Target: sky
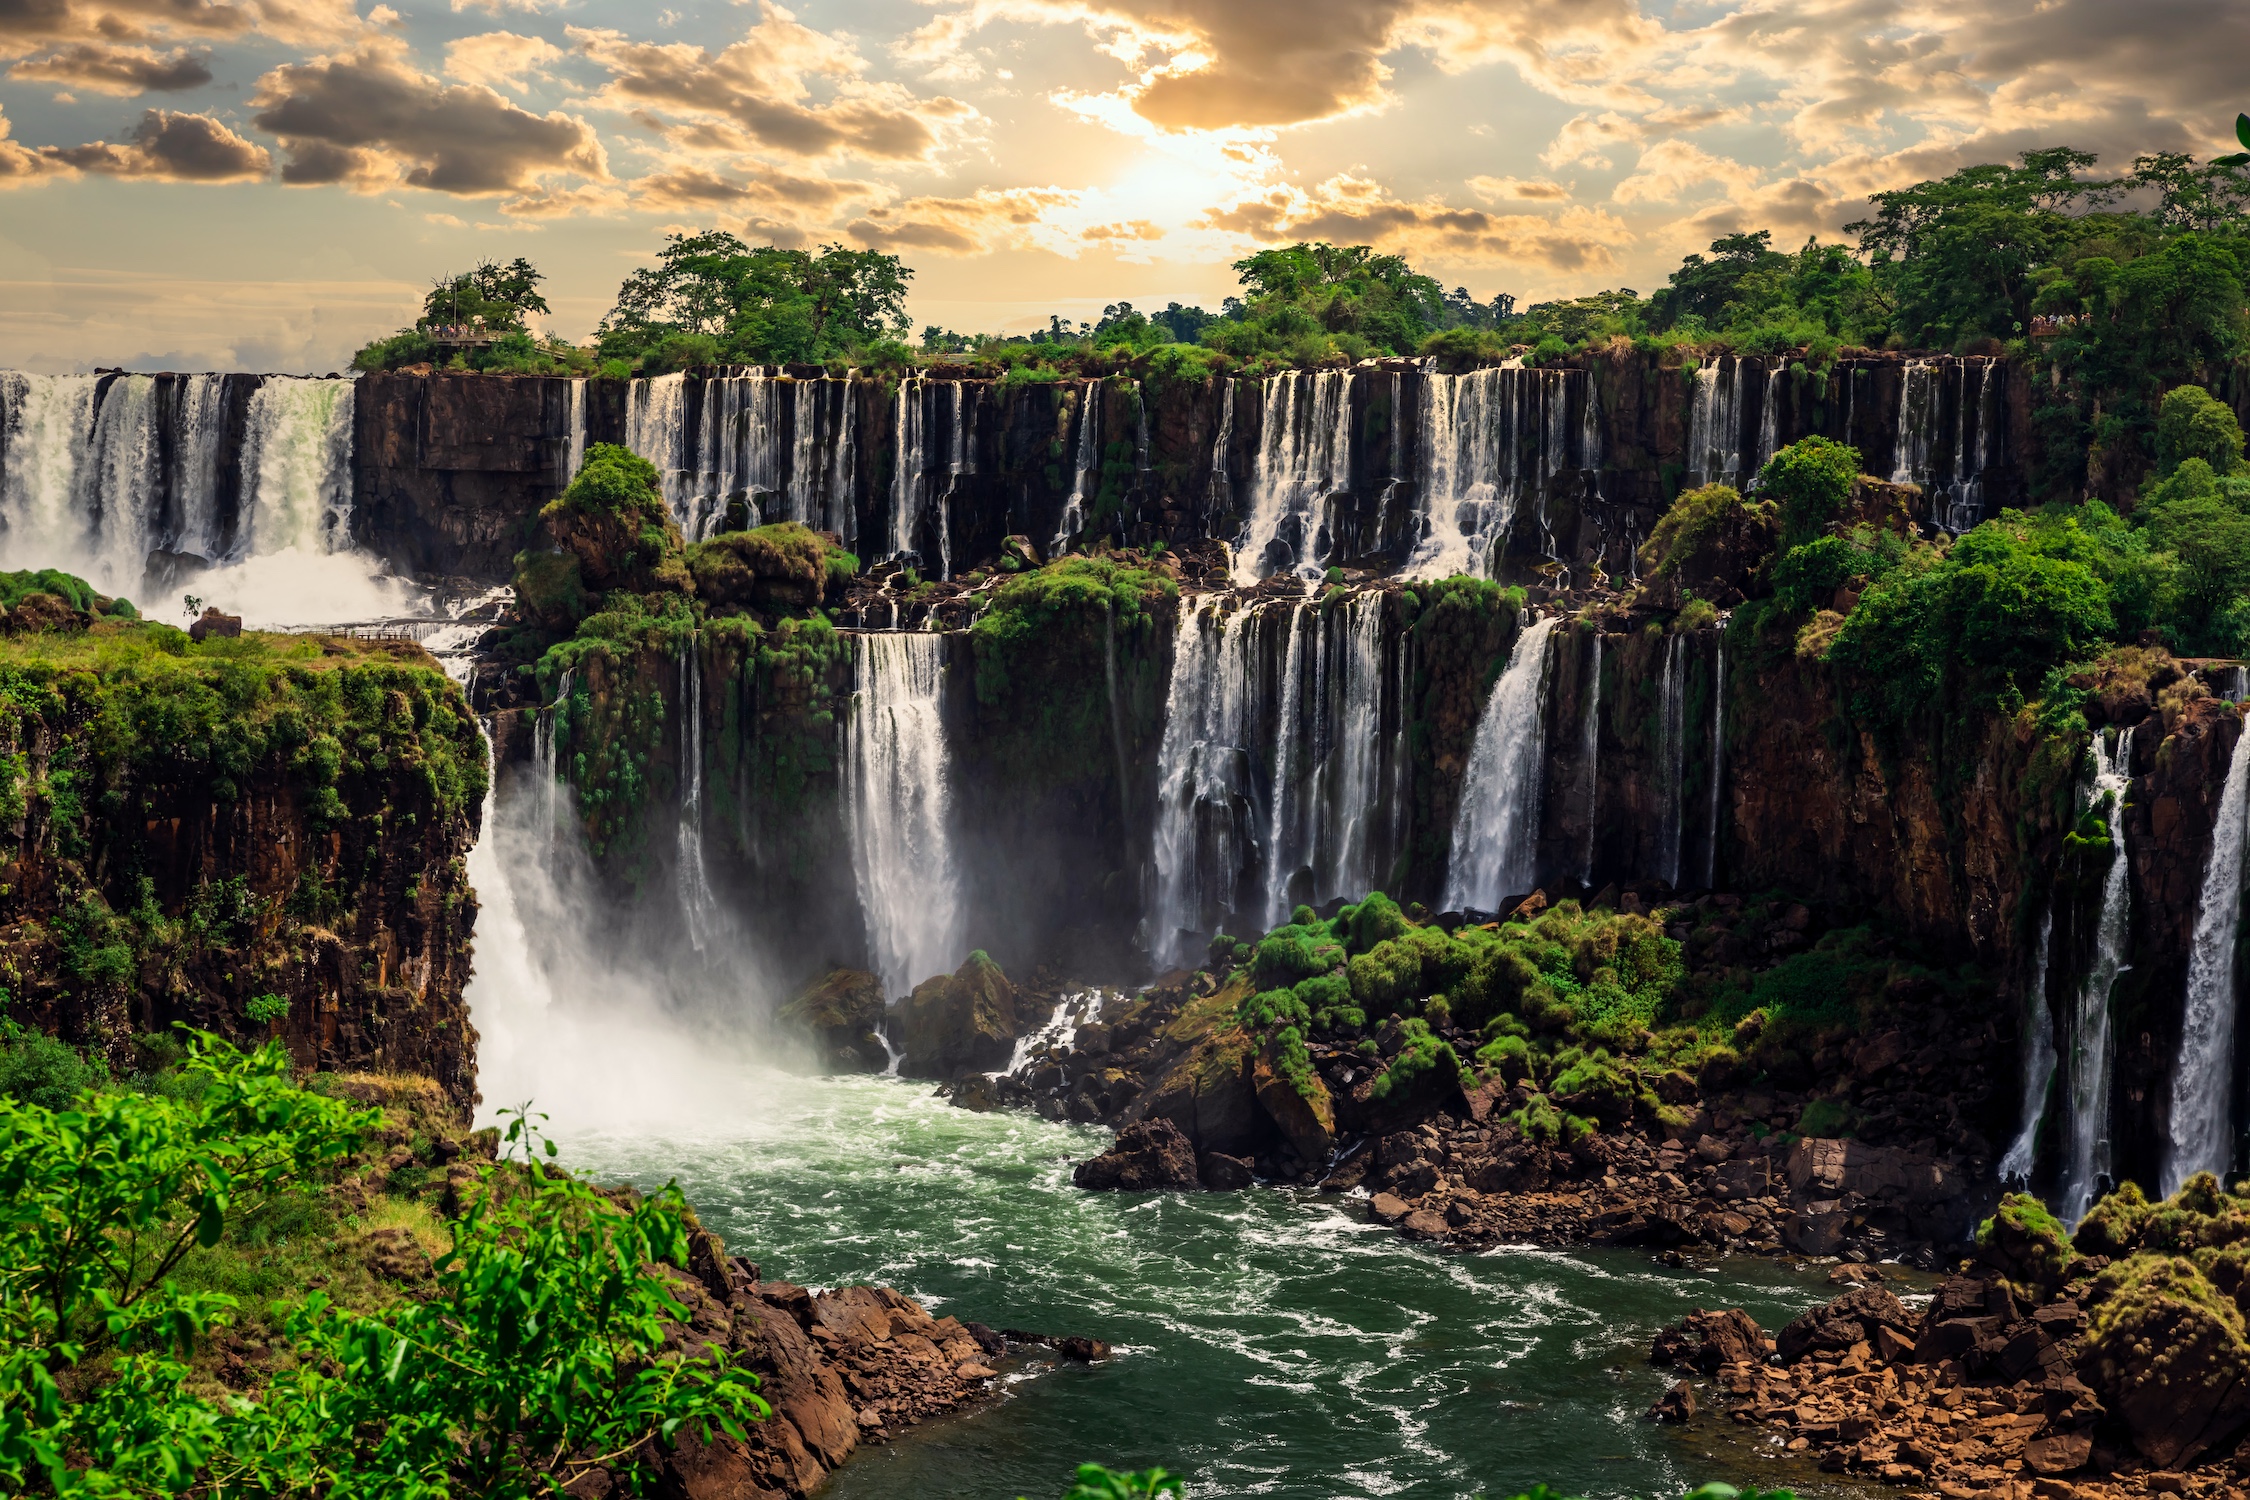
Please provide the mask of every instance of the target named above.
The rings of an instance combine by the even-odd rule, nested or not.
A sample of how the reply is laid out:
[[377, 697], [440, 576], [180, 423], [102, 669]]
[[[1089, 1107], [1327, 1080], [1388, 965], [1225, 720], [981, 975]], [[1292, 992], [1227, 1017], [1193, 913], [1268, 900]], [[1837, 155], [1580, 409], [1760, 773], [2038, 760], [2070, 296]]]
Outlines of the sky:
[[429, 283], [483, 260], [527, 257], [547, 273], [552, 333], [587, 339], [625, 278], [675, 232], [723, 226], [757, 245], [880, 247], [912, 266], [914, 325], [1005, 332], [1095, 316], [1110, 302], [1216, 304], [1236, 288], [1229, 263], [1259, 246], [1304, 238], [1376, 245], [1477, 296], [1545, 297], [1661, 285], [1682, 254], [1738, 229], [1840, 241], [1872, 193], [2039, 146], [2074, 145], [2121, 169], [2139, 152], [2232, 150], [2232, 120], [2250, 101], [2250, 0], [810, 0], [671, 0], [0, 0], [0, 366], [55, 372], [103, 367], [320, 372], [344, 367], [360, 343], [410, 322]]

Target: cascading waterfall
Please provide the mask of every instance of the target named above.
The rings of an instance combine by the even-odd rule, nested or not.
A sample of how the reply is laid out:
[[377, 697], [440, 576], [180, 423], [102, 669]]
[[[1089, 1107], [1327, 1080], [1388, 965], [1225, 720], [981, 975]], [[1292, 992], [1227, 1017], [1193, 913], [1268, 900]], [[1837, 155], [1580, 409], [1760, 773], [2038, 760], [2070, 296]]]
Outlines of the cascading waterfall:
[[1997, 1169], [2001, 1183], [2027, 1182], [2035, 1165], [2036, 1145], [2058, 1059], [2046, 991], [2053, 922], [2052, 906], [2043, 914], [2029, 989], [2025, 999], [2023, 1031], [2022, 1125]]
[[1717, 886], [1717, 860], [1721, 839], [1723, 770], [1724, 766], [1726, 704], [1725, 693], [1725, 632], [1723, 626], [1715, 635], [1715, 649], [1712, 727], [1707, 807], [1707, 831], [1702, 884], [1706, 890]]
[[2081, 985], [2071, 1029], [2069, 1155], [2064, 1182], [2066, 1217], [2074, 1223], [2084, 1215], [2111, 1169], [2108, 1129], [2111, 1086], [2111, 994], [2118, 976], [2125, 971], [2130, 917], [2129, 861], [2125, 837], [2125, 797], [2129, 787], [2133, 728], [2120, 732], [2112, 748], [2097, 734], [2091, 749], [2097, 765], [2090, 805], [2105, 807], [2112, 857], [2105, 878], [2093, 961]]
[[1685, 830], [1685, 672], [1683, 660], [1688, 637], [1674, 633], [1667, 640], [1660, 686], [1660, 718], [1658, 752], [1660, 758], [1658, 859], [1660, 875], [1669, 885], [1677, 888], [1681, 879]]
[[[914, 376], [900, 382], [894, 421], [894, 475], [891, 498], [891, 539], [893, 557], [916, 552], [914, 538], [926, 513], [934, 502], [941, 578], [950, 578], [950, 502], [960, 479], [976, 473], [976, 425], [983, 386], [957, 380], [943, 382]], [[933, 455], [929, 441], [935, 431], [943, 446]]]
[[564, 475], [566, 480], [575, 476], [583, 465], [587, 438], [587, 416], [586, 399], [588, 382], [584, 377], [570, 380], [567, 417], [568, 437]]
[[1445, 903], [1450, 910], [1497, 911], [1504, 900], [1531, 892], [1536, 880], [1536, 849], [1542, 805], [1545, 706], [1549, 642], [1559, 618], [1547, 616], [1522, 632], [1481, 716], [1464, 780], [1454, 831]]
[[1264, 380], [1260, 442], [1254, 465], [1250, 513], [1234, 560], [1233, 579], [1238, 586], [1249, 586], [1273, 574], [1293, 571], [1306, 578], [1319, 577], [1331, 543], [1322, 509], [1330, 495], [1349, 487], [1351, 472], [1350, 371], [1290, 371]]
[[2237, 994], [2236, 953], [2240, 925], [2245, 841], [2250, 837], [2250, 733], [2243, 733], [2234, 747], [2213, 830], [2213, 842], [2205, 866], [2190, 954], [2180, 1049], [2173, 1077], [2163, 1184], [2166, 1195], [2173, 1193], [2194, 1173], [2207, 1170], [2224, 1175], [2232, 1165]]
[[538, 852], [542, 858], [551, 859], [562, 842], [566, 810], [557, 758], [556, 721], [568, 703], [572, 687], [573, 669], [565, 669], [560, 679], [556, 699], [536, 712], [533, 723], [533, 776], [536, 813], [535, 830], [540, 840]]
[[1766, 462], [1779, 450], [1779, 398], [1784, 366], [1777, 359], [1766, 370], [1763, 390], [1757, 451], [1752, 456], [1750, 474], [1761, 473]]
[[1319, 830], [1322, 835], [1315, 857], [1317, 898], [1361, 897], [1377, 885], [1373, 824], [1382, 795], [1381, 734], [1385, 597], [1378, 591], [1358, 593], [1329, 618], [1341, 617], [1338, 670], [1327, 675], [1338, 703], [1323, 714], [1335, 718], [1339, 728], [1322, 763]]
[[1984, 517], [1983, 473], [1994, 463], [1994, 436], [2002, 426], [1993, 410], [1992, 376], [2000, 366], [1998, 359], [1985, 359], [1978, 370], [1975, 397], [1970, 397], [1967, 363], [1956, 365], [1957, 405], [1958, 417], [1950, 477], [1940, 487], [1947, 498], [1944, 519], [1946, 529], [1957, 534], [1974, 528]]
[[1221, 413], [1212, 453], [1212, 463], [1206, 514], [1206, 534], [1216, 530], [1211, 523], [1232, 506], [1232, 487], [1229, 467], [1229, 454], [1233, 440], [1238, 380], [1221, 376]]
[[1933, 366], [1929, 360], [1908, 360], [1901, 373], [1901, 386], [1894, 446], [1893, 483], [1922, 483], [1930, 476], [1931, 448], [1936, 432], [1938, 387]]
[[1111, 733], [1116, 766], [1120, 825], [1129, 827], [1131, 822], [1130, 782], [1116, 666], [1114, 615], [1109, 600], [1104, 597], [1102, 604], [1104, 623], [1104, 669]]
[[1149, 952], [1159, 968], [1202, 960], [1191, 937], [1209, 930], [1205, 923], [1230, 919], [1241, 908], [1237, 880], [1254, 838], [1247, 754], [1257, 723], [1254, 613], [1213, 598], [1180, 604], [1164, 732], [1159, 754], [1159, 805], [1153, 851], [1157, 884], [1148, 933]]
[[703, 744], [702, 671], [693, 634], [683, 640], [678, 663], [681, 696], [686, 710], [686, 731], [680, 744], [682, 792], [677, 837], [677, 871], [680, 895], [691, 944], [698, 953], [704, 952], [717, 937], [721, 921], [719, 906], [711, 888], [703, 850]]
[[[1264, 927], [1271, 928], [1287, 921], [1291, 911], [1287, 890], [1293, 874], [1304, 864], [1314, 831], [1304, 824], [1317, 813], [1313, 801], [1297, 796], [1307, 750], [1302, 711], [1307, 655], [1318, 655], [1318, 618], [1311, 604], [1298, 604], [1290, 608], [1290, 625], [1281, 665], [1281, 686], [1270, 790], [1270, 810], [1267, 822], [1267, 852]], [[1306, 617], [1314, 616], [1314, 640], [1306, 641]]]
[[856, 885], [866, 923], [871, 958], [889, 996], [903, 995], [920, 979], [950, 971], [960, 959], [962, 927], [950, 833], [951, 765], [941, 715], [945, 641], [939, 633], [866, 633], [856, 637], [855, 692], [846, 740], [847, 814]]
[[[229, 564], [293, 549], [311, 557], [349, 551], [353, 425], [352, 381], [288, 377], [104, 375], [52, 377], [0, 371], [0, 562], [11, 567], [59, 567], [77, 573], [108, 593], [127, 595], [142, 592], [153, 552], [191, 553], [207, 562]], [[239, 491], [232, 489], [229, 468], [231, 391], [245, 391], [239, 440]]]
[[1586, 830], [1580, 879], [1582, 885], [1591, 886], [1596, 855], [1599, 797], [1599, 740], [1602, 675], [1602, 635], [1598, 629], [1590, 633], [1589, 686], [1581, 723], [1581, 752], [1584, 812]]
[[[739, 501], [751, 508], [751, 521], [788, 520], [841, 532], [851, 531], [855, 399], [850, 378], [799, 379], [758, 369], [701, 378], [695, 386], [697, 417], [691, 432], [687, 421], [689, 376], [677, 374], [632, 381], [628, 405], [627, 445], [659, 468], [666, 503], [691, 541], [712, 535], [730, 505]], [[573, 382], [573, 444], [581, 458], [584, 438], [581, 382]]]
[[[1420, 531], [1402, 572], [1410, 579], [1438, 578], [1460, 573], [1488, 576], [1493, 554], [1528, 499], [1533, 501], [1544, 532], [1549, 482], [1563, 469], [1599, 465], [1599, 440], [1591, 385], [1582, 371], [1528, 369], [1514, 362], [1457, 376], [1424, 373], [1419, 414]], [[1573, 389], [1587, 382], [1575, 453], [1568, 417]]]
[[1738, 404], [1740, 360], [1726, 356], [1716, 356], [1702, 361], [1696, 372], [1690, 412], [1688, 462], [1705, 483], [1738, 483], [1741, 471], [1741, 425]]
[[[1074, 544], [1084, 528], [1086, 502], [1100, 484], [1101, 458], [1100, 429], [1103, 385], [1097, 381], [1082, 386], [1072, 490], [1066, 501], [1061, 520], [1048, 551], [1049, 558], [1062, 556]], [[1231, 382], [1226, 409], [1231, 416]]]

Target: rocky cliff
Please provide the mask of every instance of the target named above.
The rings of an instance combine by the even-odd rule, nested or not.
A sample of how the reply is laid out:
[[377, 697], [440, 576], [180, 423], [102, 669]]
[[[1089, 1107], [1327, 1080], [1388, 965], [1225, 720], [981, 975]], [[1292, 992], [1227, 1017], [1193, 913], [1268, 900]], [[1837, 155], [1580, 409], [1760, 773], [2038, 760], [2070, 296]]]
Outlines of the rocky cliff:
[[11, 1016], [101, 1054], [118, 1073], [137, 1071], [175, 1023], [249, 1040], [278, 1035], [306, 1068], [411, 1072], [434, 1078], [464, 1116], [476, 1097], [473, 1033], [463, 1000], [476, 902], [465, 877], [486, 778], [484, 746], [460, 694], [422, 649], [409, 643], [250, 635], [198, 644], [163, 625], [101, 620], [92, 626], [0, 641], [0, 944]]

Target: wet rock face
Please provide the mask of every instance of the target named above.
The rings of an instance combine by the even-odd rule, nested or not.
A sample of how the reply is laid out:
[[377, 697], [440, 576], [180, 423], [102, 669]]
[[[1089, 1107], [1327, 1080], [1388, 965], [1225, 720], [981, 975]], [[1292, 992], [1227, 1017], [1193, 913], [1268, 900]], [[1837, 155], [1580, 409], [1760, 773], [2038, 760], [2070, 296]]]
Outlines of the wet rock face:
[[901, 1009], [905, 1057], [900, 1070], [911, 1077], [949, 1079], [968, 1072], [990, 1071], [1005, 1065], [1029, 1018], [1019, 1014], [1016, 991], [995, 963], [978, 951], [953, 975], [933, 978], [918, 985]]
[[888, 1055], [877, 1032], [887, 1007], [878, 977], [863, 970], [837, 969], [785, 1005], [776, 1016], [783, 1025], [809, 1032], [827, 1065], [838, 1072], [873, 1072], [886, 1067]]
[[1133, 1191], [1198, 1189], [1202, 1184], [1195, 1150], [1184, 1134], [1167, 1119], [1133, 1121], [1120, 1130], [1110, 1150], [1077, 1166], [1072, 1177], [1075, 1185], [1083, 1189]]

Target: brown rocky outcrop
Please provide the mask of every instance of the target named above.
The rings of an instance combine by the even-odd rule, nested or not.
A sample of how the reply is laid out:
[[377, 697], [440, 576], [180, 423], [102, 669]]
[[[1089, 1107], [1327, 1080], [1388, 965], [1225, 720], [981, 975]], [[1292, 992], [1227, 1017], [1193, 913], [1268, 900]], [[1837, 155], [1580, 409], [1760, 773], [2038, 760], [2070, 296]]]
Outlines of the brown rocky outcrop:
[[1112, 1146], [1100, 1155], [1078, 1165], [1073, 1174], [1074, 1184], [1082, 1189], [1131, 1191], [1192, 1190], [1202, 1186], [1194, 1145], [1168, 1120], [1160, 1118], [1129, 1123], [1120, 1129]]
[[1015, 987], [982, 950], [972, 953], [955, 974], [929, 979], [917, 986], [901, 1008], [904, 1059], [900, 1070], [908, 1077], [948, 1079], [970, 1071], [987, 1071], [1005, 1064], [1023, 1027]]
[[1708, 1374], [1735, 1362], [1763, 1363], [1769, 1346], [1760, 1326], [1739, 1308], [1712, 1312], [1696, 1309], [1679, 1323], [1660, 1331], [1652, 1347], [1650, 1361], [1659, 1365], [1687, 1364]]
[[242, 632], [242, 620], [240, 616], [226, 615], [215, 606], [208, 606], [197, 619], [191, 623], [187, 634], [198, 643], [211, 638], [238, 638]]
[[751, 608], [772, 612], [798, 612], [819, 606], [828, 587], [828, 555], [841, 546], [832, 534], [822, 534], [795, 522], [783, 522], [746, 531], [727, 533], [696, 545], [688, 558], [698, 594], [717, 610]]
[[810, 1033], [829, 1067], [846, 1072], [880, 1071], [889, 1057], [877, 1033], [887, 1008], [879, 978], [865, 970], [837, 969], [784, 1005], [775, 1017], [783, 1025]]

